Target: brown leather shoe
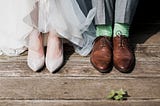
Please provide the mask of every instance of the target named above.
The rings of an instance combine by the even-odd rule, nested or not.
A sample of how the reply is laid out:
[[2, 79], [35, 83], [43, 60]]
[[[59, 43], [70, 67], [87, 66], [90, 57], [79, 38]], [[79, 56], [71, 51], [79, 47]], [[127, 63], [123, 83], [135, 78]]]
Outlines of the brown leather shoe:
[[114, 49], [113, 52], [113, 59], [114, 65], [116, 69], [123, 73], [127, 73], [131, 72], [134, 67], [135, 59], [133, 54], [130, 48], [129, 47], [128, 38], [122, 35], [118, 36], [113, 38], [113, 46], [114, 44], [113, 49]]
[[103, 36], [98, 37], [96, 38], [94, 46], [92, 51], [91, 54], [90, 60], [92, 64], [99, 72], [104, 73], [110, 72], [110, 71], [112, 68], [113, 67], [112, 62], [112, 49], [111, 38], [109, 37]]

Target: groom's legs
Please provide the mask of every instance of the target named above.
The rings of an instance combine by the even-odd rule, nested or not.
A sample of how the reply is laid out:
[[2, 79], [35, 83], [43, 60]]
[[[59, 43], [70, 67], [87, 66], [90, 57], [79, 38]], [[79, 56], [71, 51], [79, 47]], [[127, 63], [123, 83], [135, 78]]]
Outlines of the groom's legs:
[[121, 72], [129, 72], [133, 69], [134, 65], [134, 56], [130, 49], [128, 45], [129, 45], [128, 39], [129, 33], [129, 28], [131, 23], [133, 19], [134, 14], [136, 9], [137, 3], [138, 5], [138, 0], [116, 0], [115, 9], [115, 20], [114, 29], [113, 46], [114, 50], [113, 51], [113, 56], [114, 66]]
[[114, 36], [115, 36], [120, 33], [125, 36], [128, 37], [129, 35], [129, 27], [133, 19], [135, 11], [136, 11], [137, 3], [138, 5], [138, 0], [116, 0], [115, 5], [115, 19], [114, 32]]
[[113, 13], [114, 9], [113, 11], [114, 3], [113, 1], [115, 0], [92, 0], [92, 4], [94, 8], [95, 6], [97, 9], [97, 13], [95, 17], [95, 24], [98, 25], [107, 25], [105, 24], [109, 25], [112, 24], [113, 20]]
[[92, 0], [92, 4], [94, 8], [95, 6], [97, 9], [97, 13], [95, 17], [95, 21], [96, 29], [97, 29], [96, 31], [96, 35], [99, 36], [107, 36], [111, 37], [112, 35], [112, 28], [114, 8], [114, 0]]
[[136, 10], [137, 5], [139, 0], [116, 0], [115, 5], [115, 21], [116, 23], [120, 23], [131, 24], [131, 23], [133, 19], [134, 14]]
[[113, 0], [92, 0], [93, 7], [96, 7], [97, 9], [97, 13], [95, 17], [96, 31], [97, 38], [96, 38], [93, 49], [91, 55], [91, 62], [95, 68], [99, 71], [103, 73], [104, 72], [109, 72], [112, 68], [112, 47], [111, 42], [112, 32], [113, 14]]

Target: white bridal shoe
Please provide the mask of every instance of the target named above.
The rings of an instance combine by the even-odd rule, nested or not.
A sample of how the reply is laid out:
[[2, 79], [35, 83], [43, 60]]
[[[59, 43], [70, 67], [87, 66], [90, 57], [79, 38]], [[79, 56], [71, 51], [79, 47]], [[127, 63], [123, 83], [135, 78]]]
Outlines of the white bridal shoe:
[[46, 66], [49, 71], [49, 72], [53, 73], [57, 71], [63, 64], [64, 59], [63, 52], [63, 43], [61, 39], [57, 37], [54, 36], [56, 36], [55, 33], [51, 33], [54, 35], [49, 35], [48, 38], [47, 51], [46, 58], [45, 62], [46, 60]]
[[[28, 52], [28, 56], [27, 61], [28, 65], [32, 70], [36, 72], [42, 68], [44, 66], [45, 56], [40, 56], [37, 52], [30, 50]], [[32, 56], [31, 57], [31, 55], [32, 55]], [[34, 57], [33, 58], [33, 56], [34, 56]]]
[[53, 59], [46, 57], [46, 66], [49, 71], [49, 72], [53, 73], [57, 71], [63, 64], [63, 58], [64, 60], [63, 53], [59, 58], [55, 59]]
[[36, 72], [40, 70], [44, 65], [45, 61], [45, 58], [43, 49], [43, 45], [42, 36], [38, 31], [34, 30], [31, 34], [29, 40], [29, 47], [28, 52], [27, 63], [30, 68], [34, 71]]

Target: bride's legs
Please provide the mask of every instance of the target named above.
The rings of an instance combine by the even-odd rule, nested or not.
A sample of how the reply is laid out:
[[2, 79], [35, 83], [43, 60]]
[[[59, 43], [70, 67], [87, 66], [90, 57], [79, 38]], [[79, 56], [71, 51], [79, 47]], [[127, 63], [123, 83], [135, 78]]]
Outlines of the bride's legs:
[[46, 60], [46, 65], [48, 69], [51, 73], [54, 72], [62, 66], [63, 62], [63, 44], [62, 40], [58, 37], [56, 32], [55, 31], [51, 31], [49, 32], [48, 41], [47, 47]]
[[29, 41], [28, 54], [28, 60], [27, 58], [28, 65], [33, 71], [37, 71], [43, 67], [44, 65], [44, 55], [43, 46], [43, 42], [41, 33], [38, 32], [40, 31], [34, 30], [33, 30], [29, 37]]

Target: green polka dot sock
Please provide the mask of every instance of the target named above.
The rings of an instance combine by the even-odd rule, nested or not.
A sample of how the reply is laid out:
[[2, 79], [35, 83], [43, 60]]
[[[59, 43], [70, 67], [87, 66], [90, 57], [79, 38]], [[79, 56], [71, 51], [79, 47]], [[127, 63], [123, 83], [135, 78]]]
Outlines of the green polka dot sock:
[[126, 24], [115, 23], [114, 28], [114, 35], [113, 36], [115, 37], [119, 35], [123, 35], [127, 37], [129, 37], [129, 26], [130, 25]]
[[97, 37], [101, 36], [105, 36], [112, 37], [112, 26], [110, 25], [105, 26], [107, 25], [97, 25], [96, 28], [96, 35]]

